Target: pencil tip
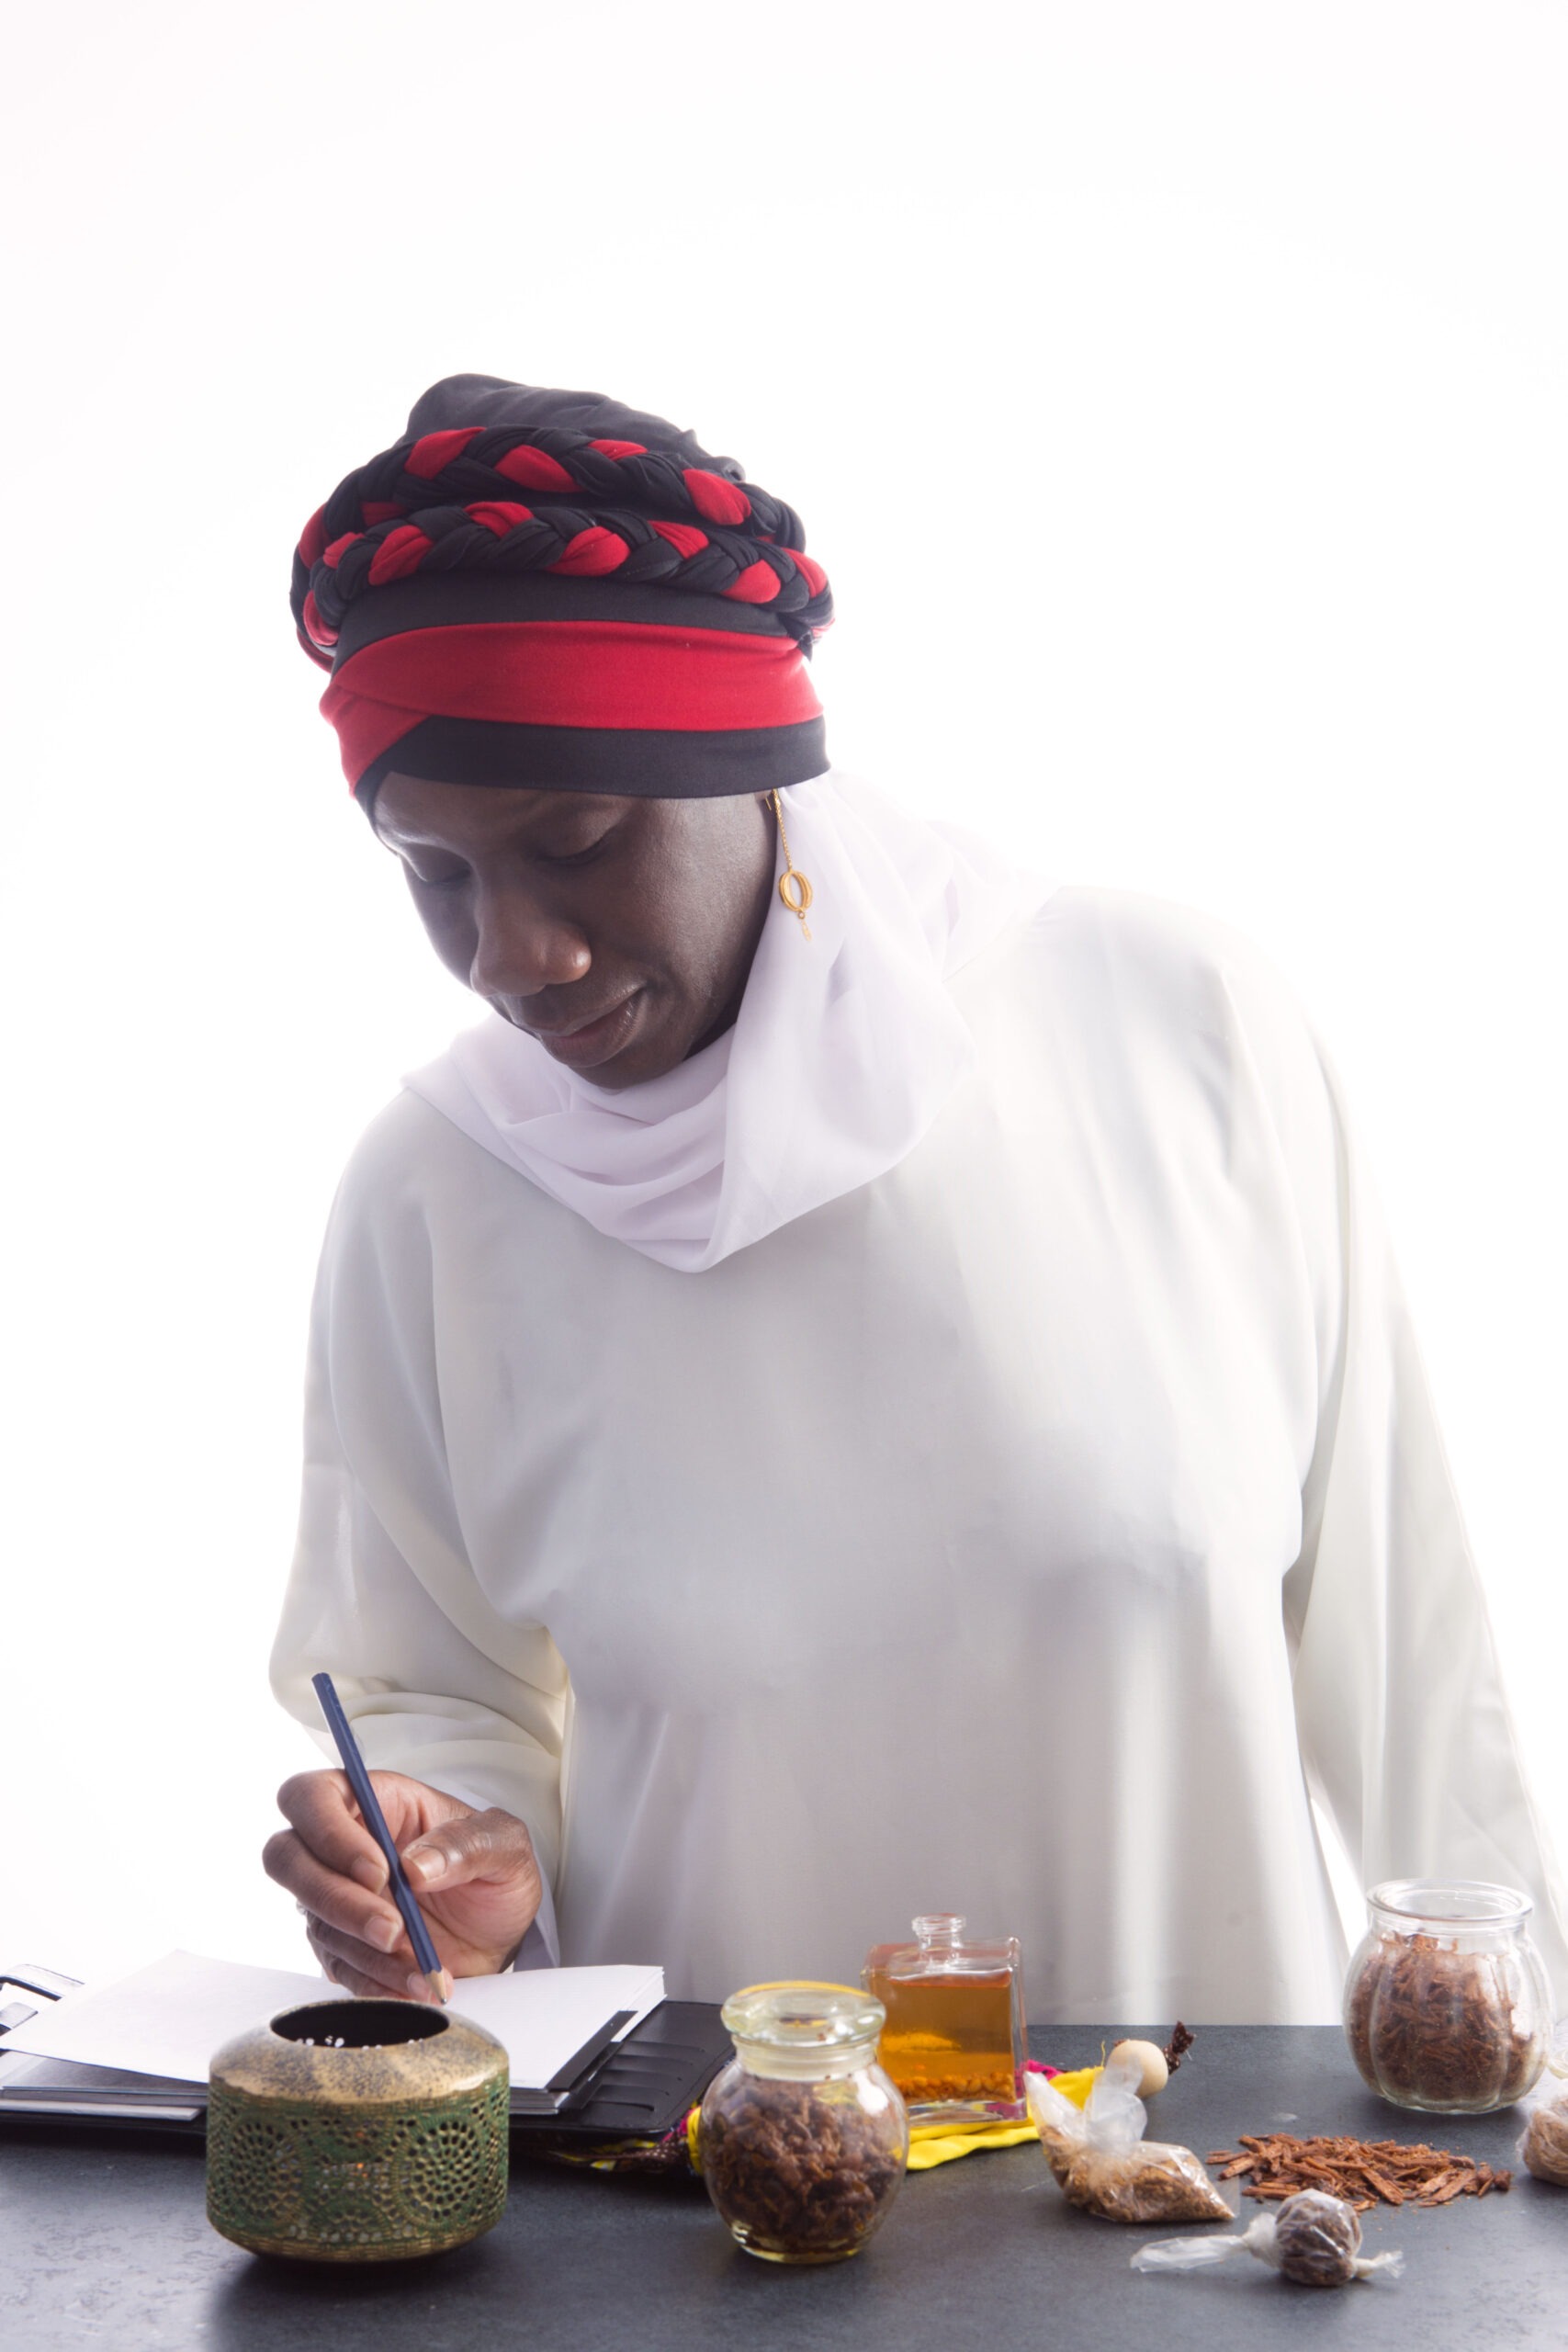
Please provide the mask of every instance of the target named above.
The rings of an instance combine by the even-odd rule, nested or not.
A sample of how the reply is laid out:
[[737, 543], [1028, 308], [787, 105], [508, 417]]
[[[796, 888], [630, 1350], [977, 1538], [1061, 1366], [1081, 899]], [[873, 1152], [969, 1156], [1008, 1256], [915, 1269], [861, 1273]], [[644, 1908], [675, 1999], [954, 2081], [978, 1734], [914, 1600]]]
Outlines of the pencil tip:
[[436, 2003], [444, 2005], [450, 2000], [453, 1988], [452, 1979], [444, 1969], [439, 1968], [425, 1973], [425, 1980]]

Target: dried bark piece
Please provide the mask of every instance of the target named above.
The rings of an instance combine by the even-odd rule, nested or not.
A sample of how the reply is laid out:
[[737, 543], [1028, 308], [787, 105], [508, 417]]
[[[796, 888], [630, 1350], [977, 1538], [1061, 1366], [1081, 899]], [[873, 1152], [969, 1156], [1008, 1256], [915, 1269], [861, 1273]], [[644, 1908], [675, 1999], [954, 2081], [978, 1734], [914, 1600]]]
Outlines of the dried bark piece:
[[1490, 2189], [1507, 2190], [1512, 2174], [1450, 2152], [1391, 2142], [1364, 2143], [1346, 2135], [1303, 2139], [1286, 2134], [1241, 2136], [1239, 2150], [1213, 2151], [1208, 2160], [1225, 2179], [1251, 2176], [1243, 2188], [1246, 2196], [1266, 2200], [1311, 2188], [1336, 2195], [1359, 2211], [1369, 2211], [1378, 2200], [1396, 2205], [1429, 2206], [1448, 2202], [1461, 2194], [1485, 2195]]

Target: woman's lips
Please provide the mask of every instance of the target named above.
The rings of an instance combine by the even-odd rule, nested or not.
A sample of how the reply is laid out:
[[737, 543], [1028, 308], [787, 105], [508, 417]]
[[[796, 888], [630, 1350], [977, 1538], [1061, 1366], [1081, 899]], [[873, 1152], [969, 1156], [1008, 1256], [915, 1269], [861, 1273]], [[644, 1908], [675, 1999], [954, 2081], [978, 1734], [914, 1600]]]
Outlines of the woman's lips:
[[532, 1031], [552, 1057], [574, 1069], [588, 1069], [603, 1064], [624, 1048], [637, 1017], [643, 991], [637, 988], [604, 1014], [568, 1031], [553, 1033]]

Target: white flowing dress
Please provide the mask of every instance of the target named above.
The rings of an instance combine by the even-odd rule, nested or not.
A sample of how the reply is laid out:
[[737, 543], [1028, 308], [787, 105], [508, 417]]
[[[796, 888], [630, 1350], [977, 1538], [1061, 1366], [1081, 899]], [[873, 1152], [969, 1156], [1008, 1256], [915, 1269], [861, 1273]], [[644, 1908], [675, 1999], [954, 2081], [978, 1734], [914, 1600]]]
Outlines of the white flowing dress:
[[1482, 1597], [1383, 1231], [1328, 1069], [1291, 995], [1247, 943], [1205, 918], [1122, 893], [1060, 888], [951, 981], [974, 1057], [921, 1140], [895, 1166], [693, 1274], [609, 1238], [412, 1091], [373, 1123], [350, 1163], [329, 1226], [313, 1317], [301, 1535], [274, 1664], [283, 1702], [312, 1724], [311, 1670], [333, 1669], [369, 1759], [525, 1819], [550, 1879], [565, 1961], [662, 1962], [671, 1996], [716, 1998], [759, 1978], [854, 1978], [865, 1949], [937, 1908], [1022, 1939], [1029, 2012], [1037, 2020], [1325, 2021], [1337, 2016], [1345, 1948], [1319, 1845], [1314, 1799], [1362, 1879], [1444, 1872], [1526, 1887], [1561, 1996], [1568, 1970], [1551, 1866], [1523, 1778]]

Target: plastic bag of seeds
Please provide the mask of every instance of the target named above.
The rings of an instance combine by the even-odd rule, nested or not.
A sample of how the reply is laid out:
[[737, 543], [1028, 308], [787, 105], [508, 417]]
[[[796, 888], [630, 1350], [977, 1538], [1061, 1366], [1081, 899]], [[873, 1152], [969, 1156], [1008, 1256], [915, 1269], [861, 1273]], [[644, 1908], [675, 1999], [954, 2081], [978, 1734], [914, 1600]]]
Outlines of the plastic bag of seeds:
[[1395, 2250], [1367, 2257], [1360, 2255], [1361, 2233], [1357, 2213], [1348, 2203], [1323, 2191], [1307, 2189], [1283, 2200], [1276, 2210], [1259, 2214], [1243, 2233], [1162, 2241], [1140, 2249], [1130, 2260], [1137, 2272], [1180, 2271], [1223, 2263], [1237, 2253], [1249, 2253], [1294, 2283], [1315, 2287], [1337, 2287], [1382, 2272], [1396, 2278], [1404, 2268], [1404, 2255]]
[[1051, 2170], [1070, 2203], [1107, 2218], [1134, 2224], [1174, 2220], [1235, 2220], [1232, 2209], [1214, 2186], [1199, 2158], [1187, 2148], [1145, 2141], [1146, 2110], [1135, 2089], [1141, 2078], [1141, 2061], [1118, 2050], [1111, 2054], [1081, 2110], [1042, 2075], [1026, 2076], [1026, 2098]]
[[1516, 2148], [1518, 2160], [1534, 2177], [1556, 2185], [1568, 2186], [1568, 2020], [1559, 2022], [1547, 2059], [1546, 2070], [1533, 2097], [1527, 2103], [1528, 2122]]

